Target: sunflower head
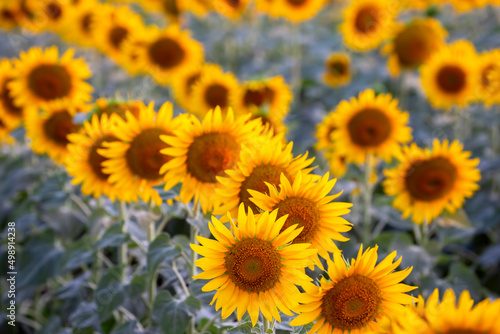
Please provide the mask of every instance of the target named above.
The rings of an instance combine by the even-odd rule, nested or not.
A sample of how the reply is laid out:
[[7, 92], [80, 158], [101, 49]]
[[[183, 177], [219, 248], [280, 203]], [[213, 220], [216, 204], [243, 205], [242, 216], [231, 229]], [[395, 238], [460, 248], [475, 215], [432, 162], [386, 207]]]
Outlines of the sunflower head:
[[477, 88], [480, 98], [487, 106], [491, 106], [495, 103], [500, 103], [500, 85], [498, 80], [499, 79], [495, 80], [495, 74], [500, 72], [500, 49], [494, 49], [494, 50], [484, 53], [479, 56], [479, 68], [480, 82]]
[[281, 16], [293, 22], [299, 22], [311, 19], [320, 11], [325, 4], [325, 0], [276, 0], [267, 2], [275, 2], [275, 4], [270, 4], [275, 8], [272, 8], [270, 12], [274, 15]]
[[23, 16], [20, 3], [15, 1], [0, 4], [0, 28], [7, 29], [12, 29], [20, 24]]
[[213, 8], [220, 14], [233, 20], [236, 20], [240, 18], [246, 10], [249, 2], [249, 0], [213, 0]]
[[68, 7], [68, 17], [67, 22], [71, 23], [71, 29], [64, 29], [64, 37], [79, 44], [80, 45], [89, 47], [94, 45], [94, 38], [95, 31], [94, 26], [96, 18], [103, 8], [103, 5], [95, 0], [86, 0]]
[[14, 127], [17, 127], [20, 123], [22, 118], [23, 112], [23, 108], [19, 107], [16, 105], [12, 96], [10, 87], [9, 86], [13, 79], [12, 73], [13, 67], [11, 62], [7, 59], [2, 59], [0, 62], [0, 116], [4, 121], [4, 123], [8, 123]]
[[346, 84], [350, 81], [351, 76], [350, 59], [348, 55], [344, 53], [331, 53], [325, 63], [325, 72], [323, 78], [325, 82], [329, 85], [333, 87], [337, 87]]

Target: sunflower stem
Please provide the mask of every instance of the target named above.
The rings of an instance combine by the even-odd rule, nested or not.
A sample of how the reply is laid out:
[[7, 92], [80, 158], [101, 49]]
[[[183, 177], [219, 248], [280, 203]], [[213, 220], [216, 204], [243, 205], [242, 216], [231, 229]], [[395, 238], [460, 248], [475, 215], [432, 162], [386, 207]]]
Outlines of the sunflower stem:
[[[156, 271], [151, 274], [151, 276], [149, 282], [148, 290], [149, 302], [152, 307], [154, 300], [156, 296], [156, 289], [157, 273]], [[156, 221], [152, 220], [149, 225], [148, 232], [148, 236], [149, 246], [155, 240], [156, 236], [155, 222]]]
[[413, 223], [413, 229], [415, 238], [417, 245], [421, 245], [422, 243], [422, 237], [421, 228], [419, 224]]
[[371, 217], [370, 210], [371, 212], [372, 190], [372, 186], [370, 181], [372, 173], [372, 156], [367, 154], [365, 165], [364, 183], [363, 196], [364, 205], [363, 226], [363, 239], [362, 237], [363, 244], [367, 245], [371, 240]]
[[427, 219], [424, 219], [424, 221], [422, 224], [422, 240], [421, 245], [425, 250], [428, 246], [430, 237], [430, 226], [431, 222], [428, 222]]
[[[190, 266], [190, 273], [191, 277], [195, 276], [196, 274], [196, 267], [195, 263], [197, 259], [197, 254], [192, 249], [191, 253]], [[190, 240], [191, 244], [197, 244], [197, 237], [198, 229], [196, 226], [190, 225]], [[191, 215], [196, 219], [198, 219], [200, 215], [200, 209], [201, 209], [199, 200], [197, 201], [193, 207]]]
[[268, 320], [264, 317], [263, 322], [264, 329], [264, 333], [274, 333], [274, 327], [272, 322]]
[[[118, 250], [119, 264], [121, 268], [121, 280], [124, 282], [126, 278], [126, 272], [128, 261], [128, 245], [125, 241], [119, 248]], [[120, 201], [120, 212], [121, 222], [122, 226], [121, 227], [122, 233], [126, 233], [128, 224], [128, 219], [129, 219], [125, 201]]]

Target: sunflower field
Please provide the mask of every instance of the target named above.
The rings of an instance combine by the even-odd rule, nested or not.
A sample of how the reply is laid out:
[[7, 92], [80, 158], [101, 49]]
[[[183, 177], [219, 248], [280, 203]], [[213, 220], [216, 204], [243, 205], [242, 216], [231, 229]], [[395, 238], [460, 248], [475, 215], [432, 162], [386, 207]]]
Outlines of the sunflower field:
[[268, 334], [500, 334], [500, 0], [0, 0], [0, 333], [81, 334]]

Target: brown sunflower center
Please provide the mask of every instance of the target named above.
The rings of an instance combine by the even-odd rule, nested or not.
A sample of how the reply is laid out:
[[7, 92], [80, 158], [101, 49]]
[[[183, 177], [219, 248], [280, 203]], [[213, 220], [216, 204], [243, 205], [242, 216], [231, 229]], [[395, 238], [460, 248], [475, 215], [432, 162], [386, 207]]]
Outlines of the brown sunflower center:
[[82, 17], [80, 22], [81, 24], [82, 31], [83, 31], [87, 34], [89, 34], [91, 31], [92, 18], [92, 14], [91, 13], [87, 13]]
[[286, 173], [285, 169], [279, 166], [267, 165], [262, 164], [254, 168], [250, 175], [242, 182], [239, 195], [240, 203], [244, 203], [246, 207], [250, 207], [254, 213], [259, 212], [258, 207], [252, 202], [250, 200], [251, 195], [248, 191], [249, 189], [257, 191], [261, 193], [268, 193], [268, 188], [264, 182], [266, 182], [276, 186], [280, 184], [280, 177], [281, 173], [285, 173], [286, 178], [290, 178], [290, 174]]
[[325, 293], [322, 299], [322, 313], [328, 323], [335, 328], [346, 331], [362, 328], [374, 320], [381, 306], [382, 302], [381, 292], [379, 288], [372, 279], [361, 275], [352, 275], [341, 280]]
[[494, 64], [490, 64], [483, 69], [481, 73], [481, 83], [483, 87], [488, 88], [491, 84], [490, 76], [494, 71], [496, 67]]
[[293, 243], [301, 243], [310, 242], [317, 232], [321, 216], [316, 204], [307, 198], [295, 197], [290, 197], [280, 202], [272, 208], [273, 210], [278, 209], [278, 218], [288, 214], [288, 217], [281, 231], [283, 231], [293, 225], [298, 224], [298, 228], [303, 227], [303, 229], [299, 235], [293, 240]]
[[10, 89], [8, 88], [8, 84], [13, 80], [6, 80], [1, 88], [0, 95], [0, 100], [5, 110], [10, 114], [17, 116], [21, 116], [22, 112], [22, 108], [17, 107], [14, 103], [14, 99], [12, 98], [10, 94]]
[[438, 157], [425, 161], [416, 161], [408, 170], [405, 177], [405, 181], [406, 187], [413, 198], [424, 201], [432, 201], [440, 198], [447, 194], [453, 188], [457, 175], [457, 169], [447, 158]]
[[169, 146], [160, 139], [160, 135], [166, 135], [170, 134], [161, 129], [153, 128], [144, 130], [132, 140], [129, 148], [126, 153], [126, 158], [127, 164], [132, 173], [144, 179], [151, 180], [156, 180], [160, 178], [159, 172], [161, 167], [171, 159], [168, 156], [160, 153], [161, 150]]
[[72, 82], [71, 77], [65, 67], [58, 65], [41, 65], [32, 70], [28, 77], [28, 88], [38, 97], [45, 100], [52, 100], [68, 96], [72, 88]]
[[287, 0], [288, 4], [292, 5], [293, 6], [299, 7], [307, 3], [309, 1], [307, 0]]
[[2, 20], [9, 21], [16, 21], [15, 16], [15, 15], [12, 10], [6, 9], [2, 9], [0, 13]]
[[334, 61], [329, 64], [328, 68], [331, 74], [332, 74], [335, 76], [340, 76], [344, 75], [348, 73], [348, 68], [346, 63], [341, 61], [337, 61]]
[[226, 253], [225, 262], [227, 273], [232, 282], [242, 290], [253, 293], [266, 291], [273, 288], [278, 281], [281, 275], [281, 257], [279, 253], [270, 241], [253, 238], [249, 238], [238, 242]]
[[236, 141], [234, 137], [227, 133], [209, 133], [196, 137], [190, 146], [187, 155], [187, 171], [199, 181], [209, 183], [217, 183], [216, 176], [222, 176], [225, 170], [233, 168], [236, 164], [239, 158], [240, 146]]
[[453, 94], [458, 93], [464, 89], [466, 85], [466, 75], [465, 71], [461, 68], [457, 66], [453, 65], [448, 65], [441, 68], [437, 74], [437, 83], [440, 89], [447, 93]]
[[63, 111], [52, 114], [43, 124], [43, 130], [46, 136], [57, 145], [65, 147], [69, 142], [66, 136], [77, 131], [78, 127], [77, 125], [73, 123], [73, 119], [71, 115], [66, 111]]
[[62, 17], [62, 9], [60, 5], [56, 2], [50, 2], [46, 7], [46, 11], [48, 18], [55, 21]]
[[208, 105], [212, 108], [219, 106], [223, 109], [228, 106], [228, 100], [229, 90], [223, 85], [217, 83], [213, 83], [206, 88], [205, 95], [205, 100]]
[[177, 3], [178, 0], [164, 0], [163, 3], [163, 7], [166, 13], [167, 13], [173, 16], [178, 16], [180, 15], [180, 11], [179, 7]]
[[0, 119], [0, 129], [5, 129], [6, 127], [6, 126], [2, 119]]
[[364, 34], [370, 33], [376, 30], [379, 21], [378, 8], [370, 6], [366, 6], [358, 11], [355, 20], [355, 26], [356, 30]]
[[274, 91], [267, 87], [263, 87], [265, 88], [253, 90], [255, 89], [247, 89], [244, 95], [244, 103], [246, 106], [250, 106], [254, 105], [258, 107], [260, 107], [264, 105], [265, 104], [270, 104], [272, 101], [274, 97]]
[[369, 108], [360, 111], [350, 120], [347, 126], [352, 141], [357, 145], [365, 147], [372, 147], [377, 146], [385, 142], [390, 136], [392, 128], [390, 120], [385, 113], [377, 109]]
[[199, 80], [201, 76], [201, 74], [200, 72], [196, 72], [189, 76], [186, 80], [185, 90], [187, 95], [190, 95], [192, 91], [193, 87]]
[[413, 67], [418, 66], [424, 62], [434, 50], [434, 42], [436, 38], [433, 33], [429, 28], [418, 25], [411, 25], [403, 30], [394, 40], [395, 50], [400, 63], [406, 67]]
[[97, 177], [102, 180], [107, 180], [109, 174], [102, 172], [102, 163], [108, 159], [104, 157], [97, 152], [98, 150], [103, 148], [102, 143], [105, 142], [109, 142], [118, 141], [119, 139], [111, 135], [106, 135], [99, 140], [91, 147], [88, 159], [88, 162], [92, 170]]
[[126, 120], [126, 112], [128, 111], [132, 113], [133, 115], [137, 117], [139, 115], [140, 111], [138, 106], [132, 104], [122, 103], [118, 103], [114, 104], [110, 104], [103, 108], [98, 110], [97, 114], [100, 116], [104, 114], [106, 114], [109, 116], [115, 114], [124, 120]]
[[483, 331], [478, 331], [470, 329], [463, 329], [459, 328], [457, 329], [449, 329], [443, 332], [440, 333], [445, 334], [484, 334], [487, 332]]
[[164, 37], [151, 44], [148, 51], [151, 59], [153, 63], [164, 69], [168, 69], [173, 68], [177, 66], [182, 62], [185, 57], [185, 53], [184, 49], [180, 46], [178, 42], [173, 39], [166, 37]]
[[114, 26], [110, 31], [108, 36], [110, 42], [114, 49], [119, 50], [123, 41], [127, 38], [129, 31], [123, 27], [119, 26]]

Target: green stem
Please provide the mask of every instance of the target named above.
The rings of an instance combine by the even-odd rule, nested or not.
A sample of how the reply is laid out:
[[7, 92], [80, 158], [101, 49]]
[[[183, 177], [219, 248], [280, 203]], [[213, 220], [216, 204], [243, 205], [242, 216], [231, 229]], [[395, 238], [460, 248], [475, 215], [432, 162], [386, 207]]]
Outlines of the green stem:
[[370, 180], [372, 173], [372, 159], [371, 155], [367, 155], [365, 166], [364, 182], [363, 197], [364, 206], [363, 225], [363, 244], [366, 246], [371, 240], [371, 216], [370, 212], [371, 210], [372, 192], [372, 188]]
[[273, 323], [268, 320], [264, 317], [263, 323], [264, 329], [264, 333], [268, 333], [269, 329], [270, 330], [272, 331], [269, 333], [274, 333], [274, 328]]
[[[150, 305], [153, 305], [154, 300], [156, 296], [156, 289], [157, 273], [156, 271], [151, 274], [151, 275], [149, 283], [149, 289], [148, 293]], [[155, 223], [153, 219], [149, 224], [148, 229], [148, 236], [149, 246], [155, 240], [156, 236]]]
[[[197, 259], [197, 253], [192, 250], [191, 252], [190, 265], [190, 273], [191, 277], [195, 276], [196, 274], [196, 267], [195, 263]], [[196, 236], [197, 238], [198, 229], [196, 226], [190, 225], [190, 243], [193, 244], [198, 244]], [[192, 210], [191, 214], [195, 219], [199, 219], [201, 209], [200, 204], [199, 202], [196, 202]]]
[[413, 229], [415, 237], [415, 238], [417, 245], [421, 245], [422, 243], [422, 235], [420, 225], [413, 223]]
[[429, 243], [430, 237], [430, 226], [431, 222], [428, 222], [427, 219], [424, 219], [424, 221], [422, 224], [422, 242], [421, 246], [425, 249], [427, 248]]
[[[125, 282], [126, 276], [126, 271], [128, 263], [128, 246], [127, 242], [125, 242], [119, 247], [118, 251], [119, 255], [119, 262], [121, 269], [121, 280]], [[121, 201], [120, 204], [120, 213], [122, 228], [122, 232], [126, 234], [128, 223], [128, 214], [125, 202]]]

